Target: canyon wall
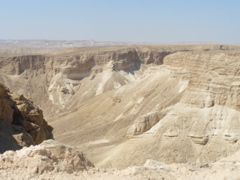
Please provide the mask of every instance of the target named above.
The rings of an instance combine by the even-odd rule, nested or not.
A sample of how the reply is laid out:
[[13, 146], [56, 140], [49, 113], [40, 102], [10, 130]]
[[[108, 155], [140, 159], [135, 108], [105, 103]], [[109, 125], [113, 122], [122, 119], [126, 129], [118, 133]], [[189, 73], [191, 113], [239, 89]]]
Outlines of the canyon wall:
[[148, 158], [169, 163], [176, 162], [196, 162], [205, 163], [212, 162], [238, 151], [240, 134], [239, 130], [240, 87], [239, 64], [240, 50], [239, 46], [213, 45], [187, 46], [133, 46], [78, 48], [66, 49], [51, 54], [31, 55], [1, 55], [0, 60], [1, 75], [0, 80], [16, 92], [31, 98], [39, 106], [43, 109], [49, 122], [55, 128], [54, 135], [57, 140], [76, 146], [86, 153], [94, 164], [105, 167], [126, 167], [130, 165], [142, 165]]

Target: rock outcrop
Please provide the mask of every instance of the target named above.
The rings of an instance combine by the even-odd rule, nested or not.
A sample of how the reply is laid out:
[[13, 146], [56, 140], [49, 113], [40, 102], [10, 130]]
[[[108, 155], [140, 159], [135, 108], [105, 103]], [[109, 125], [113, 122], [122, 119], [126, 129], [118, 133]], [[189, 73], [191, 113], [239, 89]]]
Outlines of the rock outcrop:
[[52, 132], [53, 128], [47, 124], [47, 123], [43, 118], [43, 113], [39, 108], [34, 106], [32, 102], [28, 100], [22, 95], [17, 95], [12, 93], [2, 84], [0, 84], [0, 120], [1, 136], [0, 141], [2, 142], [1, 148], [1, 152], [12, 149], [13, 150], [18, 149], [24, 146], [29, 146], [33, 144], [39, 144], [47, 139], [53, 138]]
[[18, 95], [14, 97], [13, 98], [13, 99], [16, 103], [17, 109], [18, 109], [20, 114], [19, 114], [22, 119], [19, 124], [26, 130], [26, 132], [30, 134], [36, 144], [40, 144], [42, 142], [47, 139], [52, 139], [53, 137], [52, 133], [53, 129], [51, 126], [49, 126], [45, 119], [43, 117], [43, 113], [41, 109], [33, 105], [33, 103], [25, 98], [23, 95]]
[[143, 133], [147, 131], [152, 128], [155, 124], [159, 122], [160, 118], [161, 120], [163, 116], [157, 112], [151, 112], [149, 113], [144, 115], [138, 119], [136, 119], [134, 123], [129, 129], [126, 136], [131, 137], [134, 135], [138, 135]]
[[34, 146], [25, 147], [20, 150], [14, 151], [8, 151], [1, 155], [0, 156], [0, 170], [16, 170], [20, 172], [24, 172], [28, 175], [37, 175], [45, 173], [53, 172], [57, 173], [58, 172], [65, 172], [70, 174], [89, 169], [90, 167], [94, 167], [92, 163], [84, 157], [83, 153], [82, 153], [73, 148], [64, 145], [60, 143], [53, 140], [46, 140], [42, 144]]

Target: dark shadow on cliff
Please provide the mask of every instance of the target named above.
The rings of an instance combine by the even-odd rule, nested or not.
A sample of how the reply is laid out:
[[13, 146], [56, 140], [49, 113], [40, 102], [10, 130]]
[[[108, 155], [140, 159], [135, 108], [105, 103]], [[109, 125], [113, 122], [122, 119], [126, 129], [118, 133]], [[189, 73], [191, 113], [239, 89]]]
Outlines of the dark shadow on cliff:
[[[33, 143], [29, 141], [31, 141], [31, 137], [27, 137], [29, 136], [21, 126], [13, 125], [3, 121], [0, 121], [0, 153], [3, 153], [8, 150], [18, 150], [22, 148], [23, 146], [24, 145], [28, 145], [28, 143]], [[23, 142], [25, 140], [29, 139], [28, 142]], [[19, 142], [17, 140], [18, 138]], [[27, 143], [25, 144], [23, 143]]]

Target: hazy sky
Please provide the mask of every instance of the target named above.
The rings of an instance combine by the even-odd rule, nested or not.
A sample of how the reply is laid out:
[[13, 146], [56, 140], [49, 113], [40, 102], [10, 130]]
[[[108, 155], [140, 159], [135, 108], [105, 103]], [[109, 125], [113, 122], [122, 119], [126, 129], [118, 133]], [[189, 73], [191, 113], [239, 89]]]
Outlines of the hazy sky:
[[109, 41], [124, 41], [147, 42], [157, 42], [161, 43], [182, 42], [190, 41], [197, 42], [240, 43], [240, 0], [0, 0], [0, 39], [40, 39], [63, 40], [86, 40]]

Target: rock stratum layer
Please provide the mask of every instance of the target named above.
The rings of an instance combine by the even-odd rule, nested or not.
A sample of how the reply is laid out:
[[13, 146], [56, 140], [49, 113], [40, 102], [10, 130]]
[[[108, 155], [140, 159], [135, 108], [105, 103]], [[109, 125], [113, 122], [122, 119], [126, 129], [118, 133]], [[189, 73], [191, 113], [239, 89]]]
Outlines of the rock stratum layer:
[[34, 100], [44, 111], [55, 131], [55, 138], [60, 141], [82, 149], [95, 165], [102, 167], [114, 167], [125, 168], [132, 165], [143, 165], [148, 158], [169, 163], [209, 163], [235, 153], [240, 149], [239, 137], [240, 113], [240, 72], [239, 67], [240, 50], [239, 46], [213, 45], [188, 45], [186, 46], [132, 46], [79, 48], [67, 49], [50, 54], [32, 55], [1, 55], [0, 60], [1, 75], [0, 80], [13, 90]]

